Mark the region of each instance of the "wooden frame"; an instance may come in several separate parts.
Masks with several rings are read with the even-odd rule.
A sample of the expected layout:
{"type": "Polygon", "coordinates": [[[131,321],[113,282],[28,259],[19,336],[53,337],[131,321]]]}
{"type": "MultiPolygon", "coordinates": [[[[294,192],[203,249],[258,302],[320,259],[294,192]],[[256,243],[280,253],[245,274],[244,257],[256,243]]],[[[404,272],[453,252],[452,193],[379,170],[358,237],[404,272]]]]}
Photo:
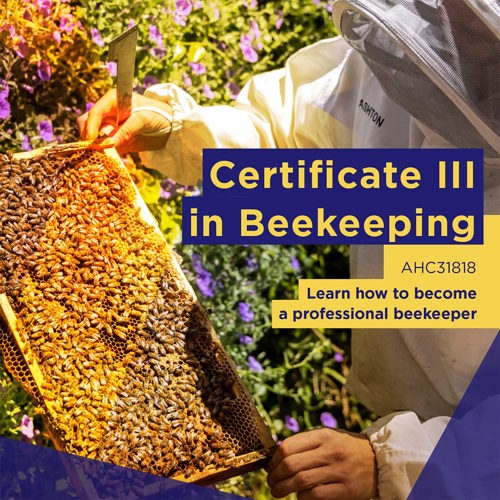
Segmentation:
{"type": "MultiPolygon", "coordinates": [[[[171,476],[171,478],[198,484],[209,484],[262,467],[267,461],[275,448],[275,444],[267,427],[253,405],[251,418],[258,430],[259,437],[263,445],[261,449],[226,460],[226,466],[208,470],[199,474],[194,474],[188,477],[181,475],[171,476]]],[[[23,337],[18,330],[16,316],[6,295],[0,295],[0,310],[19,349],[26,363],[29,367],[32,378],[43,402],[49,418],[49,429],[51,419],[57,421],[57,413],[45,391],[42,371],[34,356],[30,354],[29,339],[23,337]]],[[[140,211],[141,218],[148,224],[154,227],[157,233],[163,236],[156,222],[138,192],[127,171],[128,176],[136,194],[136,204],[140,211]]],[[[172,252],[172,264],[181,278],[180,286],[190,295],[195,303],[201,308],[192,287],[184,275],[178,261],[172,252]]],[[[206,315],[206,320],[210,328],[211,341],[220,348],[226,357],[224,361],[230,365],[233,371],[237,373],[236,367],[223,348],[221,343],[206,315]]],[[[61,146],[60,154],[70,154],[80,149],[92,148],[90,141],[61,146]]],[[[232,390],[235,396],[244,395],[251,398],[250,394],[239,378],[235,377],[238,381],[233,384],[232,390]]],[[[37,157],[45,153],[48,147],[36,150],[17,154],[13,158],[28,159],[37,157]]],[[[105,147],[105,154],[114,160],[126,173],[126,169],[115,149],[111,147],[105,147]]],[[[56,449],[64,450],[64,445],[57,439],[57,432],[53,432],[56,449]]],[[[50,150],[57,154],[57,146],[50,150]]],[[[104,149],[102,146],[96,149],[104,149]]]]}

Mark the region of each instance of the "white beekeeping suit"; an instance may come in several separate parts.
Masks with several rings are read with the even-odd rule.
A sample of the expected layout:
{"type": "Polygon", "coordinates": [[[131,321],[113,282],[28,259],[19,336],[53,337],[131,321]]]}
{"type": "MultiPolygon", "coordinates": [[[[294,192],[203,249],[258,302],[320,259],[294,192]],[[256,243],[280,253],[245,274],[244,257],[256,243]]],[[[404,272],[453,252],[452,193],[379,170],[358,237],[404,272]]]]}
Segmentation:
{"type": "MultiPolygon", "coordinates": [[[[199,107],[185,92],[170,84],[152,86],[145,95],[171,103],[174,113],[174,126],[165,150],[141,154],[143,161],[180,182],[193,184],[200,178],[202,148],[224,147],[297,148],[336,148],[477,147],[485,150],[485,212],[500,214],[499,49],[500,14],[497,0],[386,0],[356,1],[338,0],[334,6],[334,19],[343,36],[323,41],[300,51],[290,58],[284,69],[256,76],[244,87],[234,107],[223,106],[199,107]]],[[[364,404],[382,417],[366,431],[377,457],[379,494],[381,498],[405,498],[409,492],[495,336],[496,330],[356,330],[352,337],[353,364],[348,382],[349,391],[364,404]]],[[[351,247],[351,277],[382,277],[381,247],[351,247]]]]}

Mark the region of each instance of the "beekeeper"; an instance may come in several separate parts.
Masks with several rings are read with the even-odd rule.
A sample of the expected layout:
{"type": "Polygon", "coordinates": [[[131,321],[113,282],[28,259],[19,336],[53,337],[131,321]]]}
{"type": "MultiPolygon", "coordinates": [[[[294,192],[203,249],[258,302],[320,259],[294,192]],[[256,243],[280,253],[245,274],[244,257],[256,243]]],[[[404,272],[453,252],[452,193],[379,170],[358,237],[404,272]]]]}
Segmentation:
{"type": "MultiPolygon", "coordinates": [[[[495,0],[337,0],[333,9],[334,21],[343,37],[323,40],[292,55],[285,68],[253,77],[242,90],[234,106],[199,107],[190,96],[171,83],[151,86],[143,96],[133,95],[133,114],[115,130],[116,93],[110,91],[78,122],[83,137],[87,139],[96,138],[100,130],[112,134],[119,152],[140,151],[143,163],[182,183],[194,184],[200,179],[202,148],[411,148],[469,147],[485,149],[485,212],[500,214],[499,47],[500,8],[495,0]]],[[[273,495],[279,497],[298,490],[300,499],[369,498],[406,498],[496,334],[496,330],[357,330],[352,333],[352,366],[348,382],[349,392],[381,417],[361,435],[322,429],[299,434],[285,440],[270,462],[268,480],[273,495]]],[[[382,277],[382,253],[379,247],[352,246],[351,251],[351,277],[382,277]]]]}

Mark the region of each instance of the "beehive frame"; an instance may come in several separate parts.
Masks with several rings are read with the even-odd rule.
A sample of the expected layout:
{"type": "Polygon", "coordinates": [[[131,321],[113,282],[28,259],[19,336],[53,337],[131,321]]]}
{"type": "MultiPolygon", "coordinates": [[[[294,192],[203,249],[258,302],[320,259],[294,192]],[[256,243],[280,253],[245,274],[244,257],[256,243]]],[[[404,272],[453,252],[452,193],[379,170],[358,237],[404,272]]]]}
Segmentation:
{"type": "Polygon", "coordinates": [[[0,214],[4,214],[0,235],[0,258],[6,259],[0,271],[0,292],[6,292],[2,308],[7,320],[0,342],[7,367],[39,404],[58,449],[199,484],[207,484],[260,467],[274,449],[274,443],[234,365],[224,350],[196,296],[114,149],[103,152],[90,149],[53,153],[40,150],[4,158],[0,167],[11,171],[0,173],[0,188],[6,190],[0,214]],[[9,202],[28,214],[23,218],[9,209],[9,202]],[[23,269],[13,268],[13,261],[25,264],[23,269]],[[99,249],[88,256],[91,245],[99,249]],[[55,257],[47,263],[47,253],[55,257]]]}

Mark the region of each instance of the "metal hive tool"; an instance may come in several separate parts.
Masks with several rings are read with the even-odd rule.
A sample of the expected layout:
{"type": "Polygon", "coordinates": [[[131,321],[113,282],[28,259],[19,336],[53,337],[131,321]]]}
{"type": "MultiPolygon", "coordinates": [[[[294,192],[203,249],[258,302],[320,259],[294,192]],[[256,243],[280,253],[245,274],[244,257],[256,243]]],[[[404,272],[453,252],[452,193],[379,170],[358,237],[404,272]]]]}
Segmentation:
{"type": "Polygon", "coordinates": [[[19,155],[0,155],[0,288],[3,319],[0,325],[0,344],[6,367],[38,403],[57,448],[68,452],[190,482],[209,483],[260,467],[275,445],[254,404],[185,277],[171,248],[166,244],[114,149],[83,143],[76,147],[65,147],[19,155]]]}

